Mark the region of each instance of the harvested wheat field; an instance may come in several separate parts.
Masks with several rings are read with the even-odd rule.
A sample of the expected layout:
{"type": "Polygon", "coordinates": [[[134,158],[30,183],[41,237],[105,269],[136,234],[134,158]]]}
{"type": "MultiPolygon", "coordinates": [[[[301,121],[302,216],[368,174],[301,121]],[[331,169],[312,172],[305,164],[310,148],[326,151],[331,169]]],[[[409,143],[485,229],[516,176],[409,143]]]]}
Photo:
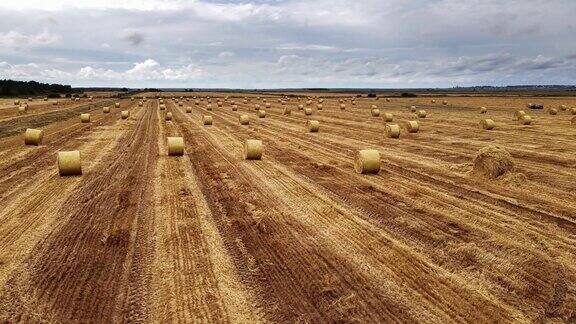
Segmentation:
{"type": "Polygon", "coordinates": [[[570,109],[576,107],[575,97],[478,97],[356,98],[352,94],[196,93],[147,93],[121,99],[100,96],[79,101],[62,100],[60,105],[35,99],[22,114],[12,100],[0,102],[0,322],[138,322],[151,323],[188,322],[285,323],[358,322],[382,323],[393,322],[576,322],[576,126],[570,109]],[[42,130],[42,136],[25,145],[24,136],[28,128],[42,130]],[[529,124],[514,117],[519,109],[531,118],[529,124]],[[544,110],[526,107],[530,102],[544,103],[544,110]],[[265,111],[265,118],[259,118],[256,103],[265,111]],[[239,116],[246,115],[250,123],[240,124],[239,116]],[[90,114],[87,122],[81,122],[80,114],[90,114]],[[164,97],[161,111],[158,96],[164,97]]]}

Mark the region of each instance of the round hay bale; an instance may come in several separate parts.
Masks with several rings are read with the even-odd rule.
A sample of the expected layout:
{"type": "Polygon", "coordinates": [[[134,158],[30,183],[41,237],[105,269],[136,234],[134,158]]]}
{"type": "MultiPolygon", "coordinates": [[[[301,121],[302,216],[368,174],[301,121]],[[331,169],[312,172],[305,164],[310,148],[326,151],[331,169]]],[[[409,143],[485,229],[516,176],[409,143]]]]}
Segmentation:
{"type": "Polygon", "coordinates": [[[266,116],[266,111],[261,109],[257,111],[257,116],[260,118],[265,118],[266,116]]]}
{"type": "Polygon", "coordinates": [[[245,115],[240,115],[239,118],[239,123],[242,125],[249,125],[249,116],[244,114],[245,115]]]}
{"type": "Polygon", "coordinates": [[[103,107],[103,113],[106,113],[104,114],[110,113],[110,107],[106,106],[107,107],[103,107]]]}
{"type": "Polygon", "coordinates": [[[359,150],[355,158],[354,167],[356,172],[360,174],[377,174],[380,170],[380,165],[381,163],[380,158],[380,154],[377,150],[369,149],[359,150]]]}
{"type": "Polygon", "coordinates": [[[120,108],[120,103],[116,102],[115,104],[115,108],[120,108]]]}
{"type": "Polygon", "coordinates": [[[141,101],[139,101],[138,104],[139,107],[143,107],[143,102],[141,101]]]}
{"type": "Polygon", "coordinates": [[[283,110],[283,115],[290,115],[291,113],[291,108],[289,107],[285,107],[283,110]]]}
{"type": "Polygon", "coordinates": [[[351,101],[352,105],[356,106],[354,105],[356,105],[356,101],[352,101],[352,103],[351,101]]]}
{"type": "Polygon", "coordinates": [[[340,103],[340,108],[341,110],[345,110],[346,106],[343,102],[341,105],[340,103]]]}
{"type": "Polygon", "coordinates": [[[261,107],[260,104],[255,104],[254,106],[254,110],[256,110],[256,111],[260,110],[261,107]]]}
{"type": "Polygon", "coordinates": [[[33,98],[32,97],[28,97],[28,101],[33,101],[33,98]]]}
{"type": "Polygon", "coordinates": [[[417,107],[415,106],[411,106],[410,109],[411,112],[415,113],[417,111],[417,107]]]}
{"type": "Polygon", "coordinates": [[[238,106],[235,104],[233,105],[232,106],[232,111],[237,111],[238,110],[238,106]]]}
{"type": "Polygon", "coordinates": [[[576,108],[572,108],[571,107],[570,112],[572,115],[576,115],[576,108]]]}
{"type": "Polygon", "coordinates": [[[267,108],[271,108],[271,103],[266,103],[265,106],[267,108]]]}
{"type": "Polygon", "coordinates": [[[427,114],[425,110],[419,110],[417,113],[417,117],[420,118],[426,118],[427,114]]]}
{"type": "Polygon", "coordinates": [[[487,113],[487,108],[485,107],[480,107],[480,114],[484,114],[487,113]]]}
{"type": "Polygon", "coordinates": [[[566,111],[567,110],[567,106],[563,104],[561,106],[560,104],[560,108],[562,111],[566,111]]]}
{"type": "Polygon", "coordinates": [[[207,110],[208,111],[212,111],[212,105],[211,104],[207,104],[206,108],[207,110]]]}
{"type": "Polygon", "coordinates": [[[522,116],[526,115],[525,111],[521,110],[516,110],[518,111],[515,111],[514,115],[514,119],[516,120],[520,120],[522,116]]]}
{"type": "Polygon", "coordinates": [[[212,125],[213,123],[213,117],[209,115],[203,115],[202,117],[202,121],[203,125],[212,125]]]}
{"type": "Polygon", "coordinates": [[[308,120],[306,124],[309,132],[318,132],[319,130],[319,125],[320,127],[319,121],[315,120],[308,120]]]}
{"type": "Polygon", "coordinates": [[[89,123],[90,121],[90,114],[88,113],[82,113],[80,116],[81,122],[84,123],[89,123]]]}
{"type": "Polygon", "coordinates": [[[121,112],[121,117],[122,119],[126,119],[129,118],[130,114],[130,111],[126,110],[125,110],[121,112]]]}
{"type": "Polygon", "coordinates": [[[390,102],[392,100],[390,98],[386,98],[386,102],[390,102]]]}
{"type": "Polygon", "coordinates": [[[183,105],[183,102],[179,102],[178,105],[180,107],[184,106],[183,105]]]}
{"type": "Polygon", "coordinates": [[[443,102],[443,105],[448,105],[448,103],[445,99],[443,102]]]}
{"type": "Polygon", "coordinates": [[[383,118],[385,122],[392,122],[393,120],[393,114],[391,113],[384,113],[384,118],[383,118]]]}
{"type": "Polygon", "coordinates": [[[321,111],[322,109],[323,111],[323,105],[322,104],[318,104],[317,106],[317,110],[321,111]]]}
{"type": "Polygon", "coordinates": [[[188,113],[192,113],[192,107],[190,106],[186,106],[185,110],[187,114],[188,113]]]}
{"type": "Polygon", "coordinates": [[[81,99],[79,98],[75,98],[74,101],[79,101],[81,99]]]}
{"type": "Polygon", "coordinates": [[[324,98],[323,100],[322,98],[317,101],[321,104],[324,102],[324,98]]]}
{"type": "Polygon", "coordinates": [[[200,105],[200,101],[198,100],[197,100],[193,103],[196,105],[200,105]]]}
{"type": "Polygon", "coordinates": [[[169,156],[183,156],[184,154],[184,142],[183,137],[167,137],[168,155],[169,156]]]}
{"type": "Polygon", "coordinates": [[[245,98],[243,101],[244,104],[247,104],[248,102],[247,98],[246,100],[245,98]]]}
{"type": "Polygon", "coordinates": [[[165,110],[166,108],[166,106],[162,104],[159,106],[160,111],[161,110],[165,110]]]}
{"type": "Polygon", "coordinates": [[[249,160],[260,160],[262,156],[263,147],[262,142],[261,140],[257,140],[249,139],[245,141],[244,148],[244,159],[249,160]]]}
{"type": "Polygon", "coordinates": [[[556,108],[550,108],[549,110],[549,114],[552,115],[557,115],[558,111],[556,108]]]}
{"type": "Polygon", "coordinates": [[[492,130],[495,126],[495,122],[491,119],[483,119],[480,121],[480,125],[482,129],[487,130],[492,130]]]}
{"type": "Polygon", "coordinates": [[[419,125],[417,121],[407,121],[406,124],[407,131],[410,133],[417,133],[419,130],[419,125]]]}
{"type": "Polygon", "coordinates": [[[21,105],[23,106],[19,106],[18,111],[20,113],[26,113],[27,111],[27,107],[29,106],[25,105],[21,105]]]}
{"type": "Polygon", "coordinates": [[[45,97],[44,96],[43,101],[48,101],[48,99],[49,98],[45,97]]]}
{"type": "Polygon", "coordinates": [[[223,103],[221,102],[217,102],[217,106],[220,107],[224,106],[223,105],[223,103]]]}
{"type": "Polygon", "coordinates": [[[25,145],[32,145],[37,146],[41,143],[43,136],[43,131],[39,129],[32,129],[28,128],[25,132],[24,137],[24,141],[25,145]]]}
{"type": "Polygon", "coordinates": [[[389,138],[399,138],[400,134],[400,129],[399,125],[393,124],[387,124],[385,129],[386,135],[389,138]]]}
{"type": "Polygon", "coordinates": [[[20,105],[20,100],[14,100],[14,105],[20,105]]]}
{"type": "Polygon", "coordinates": [[[523,115],[519,120],[521,125],[530,125],[532,123],[532,119],[531,116],[527,115],[523,115]]]}
{"type": "Polygon", "coordinates": [[[432,98],[431,103],[435,104],[436,102],[437,101],[433,99],[432,98]]]}
{"type": "Polygon", "coordinates": [[[60,176],[65,176],[80,175],[82,174],[81,163],[81,156],[80,151],[62,151],[58,153],[57,160],[58,170],[60,176]]]}
{"type": "Polygon", "coordinates": [[[373,109],[375,108],[371,109],[371,116],[374,117],[379,117],[380,115],[380,110],[378,109],[373,109]]]}
{"type": "Polygon", "coordinates": [[[498,146],[488,146],[479,150],[473,162],[473,173],[489,179],[496,179],[510,172],[514,171],[514,162],[511,155],[504,149],[498,146]]]}
{"type": "Polygon", "coordinates": [[[309,100],[307,101],[306,102],[307,107],[308,106],[312,104],[312,102],[313,101],[309,100]]]}
{"type": "Polygon", "coordinates": [[[310,108],[305,108],[304,111],[305,115],[312,115],[312,109],[310,108]]]}
{"type": "Polygon", "coordinates": [[[301,104],[298,105],[298,110],[303,110],[304,108],[305,107],[301,104]]]}
{"type": "Polygon", "coordinates": [[[52,102],[53,103],[51,104],[55,106],[59,104],[58,100],[56,100],[52,102]]]}
{"type": "Polygon", "coordinates": [[[173,117],[171,112],[167,112],[165,116],[165,120],[168,121],[172,120],[172,116],[173,117]]]}

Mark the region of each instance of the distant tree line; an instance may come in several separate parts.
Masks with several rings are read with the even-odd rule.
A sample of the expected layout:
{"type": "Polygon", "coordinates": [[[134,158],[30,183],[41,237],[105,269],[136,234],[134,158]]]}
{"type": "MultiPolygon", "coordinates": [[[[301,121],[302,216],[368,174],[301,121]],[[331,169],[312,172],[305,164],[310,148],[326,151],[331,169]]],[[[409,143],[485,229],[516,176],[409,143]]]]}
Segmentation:
{"type": "Polygon", "coordinates": [[[69,85],[53,84],[49,84],[32,81],[0,80],[0,96],[6,97],[7,96],[33,96],[42,95],[67,94],[75,93],[79,90],[74,89],[69,85]]]}

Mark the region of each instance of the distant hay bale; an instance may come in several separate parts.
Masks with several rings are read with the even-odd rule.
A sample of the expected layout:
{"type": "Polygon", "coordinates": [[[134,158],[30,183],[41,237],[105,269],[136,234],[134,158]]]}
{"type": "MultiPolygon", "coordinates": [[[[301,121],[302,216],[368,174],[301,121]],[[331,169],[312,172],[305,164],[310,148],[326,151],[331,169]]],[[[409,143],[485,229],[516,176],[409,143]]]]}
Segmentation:
{"type": "Polygon", "coordinates": [[[291,113],[291,108],[289,107],[284,107],[283,111],[283,115],[290,115],[291,113]]]}
{"type": "Polygon", "coordinates": [[[58,100],[56,100],[52,102],[53,103],[51,104],[55,106],[59,104],[58,100]]]}
{"type": "Polygon", "coordinates": [[[387,124],[385,129],[386,135],[389,138],[399,138],[400,134],[400,129],[399,125],[393,124],[387,124]]]}
{"type": "Polygon", "coordinates": [[[415,106],[411,106],[410,109],[411,112],[415,113],[417,111],[417,107],[415,106]]]}
{"type": "Polygon", "coordinates": [[[431,103],[435,104],[436,102],[437,101],[433,99],[432,98],[431,103]]]}
{"type": "Polygon", "coordinates": [[[247,104],[248,102],[247,98],[246,100],[245,98],[243,101],[244,104],[247,104]]]}
{"type": "Polygon", "coordinates": [[[393,114],[391,113],[384,113],[383,118],[385,122],[392,122],[393,120],[393,114]]]}
{"type": "Polygon", "coordinates": [[[79,98],[75,98],[74,101],[79,101],[81,99],[79,98]]]}
{"type": "Polygon", "coordinates": [[[567,106],[563,104],[561,106],[560,104],[560,108],[562,111],[566,111],[567,110],[567,106]]]}
{"type": "Polygon", "coordinates": [[[198,100],[197,100],[193,103],[196,105],[200,105],[200,101],[198,100]]]}
{"type": "Polygon", "coordinates": [[[489,179],[496,179],[510,172],[514,171],[514,162],[512,156],[504,149],[498,146],[488,146],[479,150],[473,162],[473,168],[472,173],[489,179]]]}
{"type": "Polygon", "coordinates": [[[256,111],[260,110],[261,107],[260,104],[255,104],[254,106],[254,110],[256,110],[256,111]]]}
{"type": "Polygon", "coordinates": [[[371,116],[374,117],[379,117],[380,115],[380,110],[378,109],[373,108],[372,110],[371,108],[371,116]]]}
{"type": "Polygon", "coordinates": [[[190,106],[186,106],[185,110],[187,114],[188,113],[192,113],[192,107],[190,106]]]}
{"type": "Polygon", "coordinates": [[[168,121],[172,120],[172,116],[173,117],[171,112],[167,112],[165,116],[165,120],[168,121]]]}
{"type": "Polygon", "coordinates": [[[143,107],[143,102],[141,101],[139,101],[138,104],[139,107],[143,107]]]}
{"type": "Polygon", "coordinates": [[[43,100],[44,101],[48,101],[48,97],[44,97],[43,100]]]}
{"type": "Polygon", "coordinates": [[[480,125],[482,129],[487,130],[492,130],[495,126],[495,122],[491,119],[483,119],[480,121],[480,125]]]}
{"type": "Polygon", "coordinates": [[[576,115],[576,108],[572,108],[571,107],[570,112],[572,115],[576,115]]]}
{"type": "Polygon", "coordinates": [[[14,105],[20,105],[20,100],[14,100],[14,105]]]}
{"type": "Polygon", "coordinates": [[[527,115],[523,115],[519,120],[521,125],[530,125],[532,123],[532,119],[531,116],[527,115]]]}
{"type": "Polygon", "coordinates": [[[303,110],[304,108],[305,107],[301,104],[299,105],[298,106],[298,110],[303,110]]]}
{"type": "Polygon", "coordinates": [[[166,108],[166,106],[162,104],[159,106],[160,111],[161,110],[165,110],[166,108]]]}
{"type": "Polygon", "coordinates": [[[305,115],[312,115],[312,109],[310,108],[305,108],[304,111],[305,115]]]}
{"type": "Polygon", "coordinates": [[[249,139],[245,141],[244,148],[244,159],[249,160],[260,160],[262,156],[263,147],[262,142],[263,141],[257,140],[249,139]]]}
{"type": "Polygon", "coordinates": [[[345,110],[346,106],[343,102],[341,105],[340,103],[340,108],[341,110],[345,110]]]}
{"type": "Polygon", "coordinates": [[[390,102],[392,100],[390,98],[386,98],[386,102],[390,102]]]}
{"type": "Polygon", "coordinates": [[[120,108],[120,103],[116,102],[115,104],[115,108],[120,108]]]}
{"type": "Polygon", "coordinates": [[[183,137],[167,137],[168,155],[169,156],[183,156],[184,154],[184,142],[183,137]]]}
{"type": "Polygon", "coordinates": [[[242,125],[249,125],[249,116],[244,114],[245,115],[240,115],[239,118],[239,123],[242,125]]]}
{"type": "Polygon", "coordinates": [[[29,128],[25,130],[24,139],[25,145],[31,145],[36,146],[40,145],[41,142],[43,137],[43,131],[39,129],[33,129],[29,128]]]}
{"type": "Polygon", "coordinates": [[[21,113],[26,113],[27,111],[28,106],[26,105],[22,105],[18,107],[18,112],[21,113]]]}
{"type": "Polygon", "coordinates": [[[106,113],[104,114],[110,113],[110,107],[106,106],[107,107],[103,107],[103,113],[106,113]]]}
{"type": "Polygon", "coordinates": [[[448,103],[445,99],[443,102],[443,105],[448,105],[448,103]]]}
{"type": "Polygon", "coordinates": [[[121,112],[121,117],[122,119],[126,119],[129,118],[130,114],[130,111],[126,110],[125,110],[121,112]]]}
{"type": "Polygon", "coordinates": [[[308,120],[306,124],[309,132],[317,132],[319,131],[319,127],[320,125],[319,121],[315,120],[308,120]]]}
{"type": "Polygon", "coordinates": [[[28,97],[28,101],[33,101],[33,98],[32,97],[28,97]]]}
{"type": "Polygon", "coordinates": [[[550,108],[549,110],[549,114],[552,115],[557,115],[558,111],[556,108],[550,108]]]}
{"type": "Polygon", "coordinates": [[[224,106],[223,105],[223,103],[219,101],[218,103],[217,101],[217,106],[220,107],[224,106]]]}
{"type": "Polygon", "coordinates": [[[267,108],[271,108],[271,103],[266,103],[265,106],[267,108]]]}
{"type": "Polygon", "coordinates": [[[317,101],[321,104],[324,102],[324,98],[323,100],[322,98],[317,101]]]}
{"type": "Polygon", "coordinates": [[[89,123],[90,121],[90,114],[88,113],[82,113],[80,116],[81,122],[84,123],[89,123]]]}
{"type": "Polygon", "coordinates": [[[526,115],[525,111],[521,110],[516,110],[518,111],[515,111],[514,115],[514,119],[516,120],[520,120],[522,116],[526,115]]]}
{"type": "Polygon", "coordinates": [[[212,105],[211,104],[207,104],[206,108],[208,111],[212,111],[213,109],[212,110],[212,105]]]}
{"type": "Polygon", "coordinates": [[[317,110],[320,110],[318,111],[323,110],[323,105],[322,104],[318,104],[317,106],[317,110]]]}
{"type": "Polygon", "coordinates": [[[381,164],[379,151],[371,149],[367,149],[363,150],[359,150],[355,158],[354,167],[356,172],[360,174],[377,174],[380,170],[380,164],[381,164]]]}
{"type": "Polygon", "coordinates": [[[487,108],[485,107],[480,107],[480,113],[483,114],[487,113],[487,108]]]}
{"type": "Polygon", "coordinates": [[[257,116],[260,118],[265,118],[266,116],[266,111],[261,109],[257,111],[257,116]]]}
{"type": "Polygon", "coordinates": [[[410,133],[417,133],[419,130],[419,125],[417,121],[407,121],[406,124],[407,131],[410,133]]]}
{"type": "Polygon", "coordinates": [[[235,104],[233,105],[232,106],[232,111],[237,111],[238,110],[238,106],[235,104]]]}
{"type": "Polygon", "coordinates": [[[180,107],[184,106],[183,105],[183,102],[179,102],[178,105],[180,107]]]}
{"type": "Polygon", "coordinates": [[[419,110],[417,113],[417,117],[420,118],[426,118],[427,114],[425,110],[419,110]]]}
{"type": "Polygon", "coordinates": [[[352,101],[351,104],[355,106],[356,105],[356,101],[352,101]]]}
{"type": "Polygon", "coordinates": [[[209,115],[204,115],[202,119],[203,125],[212,125],[213,123],[213,117],[209,115]]]}
{"type": "Polygon", "coordinates": [[[80,151],[62,151],[58,153],[57,160],[58,170],[60,176],[65,176],[80,175],[82,174],[81,161],[81,156],[80,151]]]}
{"type": "Polygon", "coordinates": [[[312,104],[312,102],[313,101],[310,100],[306,101],[306,105],[308,105],[308,106],[312,104]]]}

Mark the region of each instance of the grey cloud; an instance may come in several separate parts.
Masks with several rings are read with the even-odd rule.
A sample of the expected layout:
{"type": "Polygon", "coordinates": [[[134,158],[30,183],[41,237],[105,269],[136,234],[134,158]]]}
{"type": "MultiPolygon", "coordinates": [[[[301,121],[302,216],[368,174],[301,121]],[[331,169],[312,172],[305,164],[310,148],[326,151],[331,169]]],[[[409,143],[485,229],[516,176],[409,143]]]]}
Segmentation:
{"type": "Polygon", "coordinates": [[[131,45],[134,46],[138,46],[142,44],[144,42],[145,38],[143,34],[137,31],[132,30],[128,30],[127,32],[126,30],[122,38],[122,39],[126,41],[131,45]]]}

